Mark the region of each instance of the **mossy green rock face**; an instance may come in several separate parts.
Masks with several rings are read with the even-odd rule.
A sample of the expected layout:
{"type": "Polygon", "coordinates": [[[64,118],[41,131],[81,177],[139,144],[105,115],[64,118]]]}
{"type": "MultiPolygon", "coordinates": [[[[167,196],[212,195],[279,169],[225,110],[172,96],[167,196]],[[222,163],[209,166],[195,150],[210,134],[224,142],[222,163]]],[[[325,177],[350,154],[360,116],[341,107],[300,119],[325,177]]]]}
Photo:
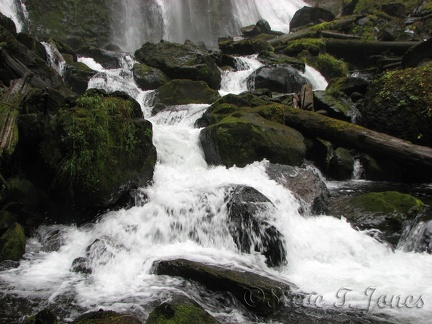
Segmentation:
{"type": "Polygon", "coordinates": [[[432,146],[432,64],[420,67],[387,72],[383,76],[372,83],[366,96],[364,104],[361,108],[362,117],[359,122],[362,126],[400,138],[419,145],[432,146]]]}
{"type": "Polygon", "coordinates": [[[132,70],[133,72],[133,76],[135,81],[140,88],[144,90],[153,90],[165,84],[168,80],[167,76],[160,70],[156,68],[143,64],[135,63],[132,70]]]}
{"type": "Polygon", "coordinates": [[[18,223],[14,223],[0,238],[0,262],[7,260],[15,261],[19,261],[25,252],[26,240],[24,230],[18,223]]]}
{"type": "Polygon", "coordinates": [[[259,37],[254,39],[246,39],[237,41],[229,40],[219,42],[219,49],[225,54],[248,55],[259,53],[263,51],[272,51],[273,49],[271,45],[265,40],[265,37],[259,37]]]}
{"type": "Polygon", "coordinates": [[[135,52],[135,56],[138,61],[145,64],[159,69],[172,79],[188,79],[196,81],[205,81],[212,89],[220,89],[221,74],[216,64],[211,57],[209,52],[191,43],[181,44],[166,42],[162,42],[157,44],[147,43],[135,52]]]}
{"type": "Polygon", "coordinates": [[[152,143],[152,128],[150,122],[144,120],[138,103],[126,95],[104,95],[95,91],[91,91],[76,100],[74,107],[60,110],[58,114],[51,119],[44,131],[43,139],[39,145],[39,153],[44,167],[54,174],[53,185],[78,206],[106,206],[116,202],[122,193],[134,186],[141,185],[152,178],[153,171],[156,160],[156,150],[152,143]]]}
{"type": "Polygon", "coordinates": [[[168,303],[163,303],[155,308],[150,314],[145,324],[213,324],[220,323],[200,307],[191,303],[174,303],[176,304],[168,303]]]}
{"type": "Polygon", "coordinates": [[[94,76],[97,72],[88,67],[86,64],[79,62],[75,62],[67,64],[64,75],[64,79],[67,86],[78,95],[82,95],[87,89],[89,80],[94,76]]]}
{"type": "Polygon", "coordinates": [[[204,151],[207,163],[217,165],[221,164],[229,167],[235,165],[242,167],[250,163],[264,159],[268,159],[270,162],[296,166],[301,165],[305,159],[306,149],[303,136],[295,130],[278,123],[267,120],[258,115],[250,115],[236,117],[232,116],[225,118],[216,124],[203,129],[200,134],[200,138],[204,151]]]}
{"type": "Polygon", "coordinates": [[[49,0],[45,1],[31,0],[26,0],[25,4],[29,14],[29,28],[31,33],[36,35],[40,38],[44,38],[53,37],[64,42],[76,50],[84,45],[92,45],[100,47],[110,42],[112,36],[111,25],[111,0],[106,1],[92,0],[67,0],[63,1],[49,0]]]}
{"type": "Polygon", "coordinates": [[[120,314],[113,311],[105,311],[99,310],[101,311],[87,313],[81,316],[71,323],[76,324],[142,324],[143,322],[137,318],[131,315],[124,314],[120,314]]]}
{"type": "Polygon", "coordinates": [[[206,103],[209,104],[220,98],[219,94],[216,90],[210,89],[206,83],[202,81],[180,80],[172,80],[157,89],[155,95],[155,104],[160,103],[166,105],[178,105],[206,103]]]}
{"type": "Polygon", "coordinates": [[[377,229],[381,231],[385,239],[392,244],[396,245],[403,229],[403,224],[406,220],[413,219],[421,211],[424,206],[423,202],[413,196],[393,191],[387,191],[385,192],[378,192],[366,193],[349,199],[343,203],[344,206],[337,213],[345,216],[353,226],[362,230],[373,229],[377,229]]]}

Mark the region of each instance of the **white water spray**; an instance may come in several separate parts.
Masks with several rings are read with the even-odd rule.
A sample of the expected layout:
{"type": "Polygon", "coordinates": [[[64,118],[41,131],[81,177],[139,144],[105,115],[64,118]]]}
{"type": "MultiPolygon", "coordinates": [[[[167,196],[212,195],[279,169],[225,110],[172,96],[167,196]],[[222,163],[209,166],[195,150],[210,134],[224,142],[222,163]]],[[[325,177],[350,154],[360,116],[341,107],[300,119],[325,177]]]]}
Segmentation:
{"type": "Polygon", "coordinates": [[[28,15],[26,8],[24,4],[21,0],[0,0],[0,12],[14,21],[17,31],[17,32],[21,32],[22,31],[24,27],[25,21],[23,21],[27,19],[28,15]]]}

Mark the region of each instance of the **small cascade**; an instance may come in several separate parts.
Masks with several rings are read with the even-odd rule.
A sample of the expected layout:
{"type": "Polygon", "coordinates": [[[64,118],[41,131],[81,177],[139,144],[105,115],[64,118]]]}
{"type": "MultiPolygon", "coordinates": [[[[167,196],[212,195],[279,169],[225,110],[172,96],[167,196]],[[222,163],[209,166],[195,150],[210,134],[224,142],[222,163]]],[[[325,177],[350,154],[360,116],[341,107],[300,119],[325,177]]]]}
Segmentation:
{"type": "Polygon", "coordinates": [[[51,67],[55,69],[60,76],[63,76],[65,68],[66,63],[63,57],[59,51],[58,51],[57,47],[48,42],[42,42],[42,43],[45,48],[48,58],[48,62],[51,67]]]}
{"type": "Polygon", "coordinates": [[[249,75],[257,69],[262,66],[261,62],[257,60],[257,55],[254,55],[246,57],[235,57],[236,71],[224,71],[222,75],[221,88],[218,92],[223,96],[229,93],[238,94],[244,91],[247,91],[247,79],[249,75]]]}
{"type": "Polygon", "coordinates": [[[409,223],[404,230],[399,241],[397,248],[406,252],[423,252],[432,253],[432,220],[421,220],[424,216],[423,214],[419,214],[416,218],[409,223]]]}
{"type": "Polygon", "coordinates": [[[14,21],[18,33],[25,30],[25,25],[28,19],[28,13],[25,6],[24,2],[21,0],[0,0],[0,12],[14,21]]]}
{"type": "Polygon", "coordinates": [[[352,178],[354,180],[359,180],[363,178],[364,176],[364,169],[360,159],[354,159],[353,169],[352,178]]]}
{"type": "Polygon", "coordinates": [[[327,81],[322,75],[319,71],[308,65],[305,65],[305,71],[301,74],[306,78],[307,78],[312,85],[312,89],[315,90],[325,90],[327,87],[328,83],[327,81]]]}

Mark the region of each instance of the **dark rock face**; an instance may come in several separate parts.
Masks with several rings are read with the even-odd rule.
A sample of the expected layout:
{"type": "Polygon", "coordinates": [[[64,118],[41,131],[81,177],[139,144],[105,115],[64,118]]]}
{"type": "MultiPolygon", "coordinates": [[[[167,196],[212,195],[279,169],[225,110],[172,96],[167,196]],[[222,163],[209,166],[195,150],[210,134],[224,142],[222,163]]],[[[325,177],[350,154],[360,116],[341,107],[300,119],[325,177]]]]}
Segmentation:
{"type": "Polygon", "coordinates": [[[393,17],[397,17],[402,18],[406,17],[407,12],[407,8],[406,7],[403,3],[399,2],[397,2],[395,3],[383,4],[381,7],[382,11],[393,17]]]}
{"type": "Polygon", "coordinates": [[[157,44],[146,43],[139,49],[135,53],[135,57],[140,62],[159,69],[172,79],[188,79],[196,81],[205,81],[212,89],[220,89],[221,74],[217,66],[211,57],[209,52],[196,45],[189,43],[183,45],[169,42],[162,42],[157,44]]]}
{"type": "Polygon", "coordinates": [[[72,63],[67,64],[64,75],[64,79],[67,86],[74,92],[79,95],[82,95],[87,89],[89,80],[98,72],[89,68],[86,64],[79,62],[72,63]]]}
{"type": "Polygon", "coordinates": [[[178,276],[199,282],[209,289],[215,291],[226,291],[230,293],[241,303],[248,309],[253,312],[262,315],[271,313],[282,306],[283,302],[279,302],[282,297],[289,294],[292,288],[296,288],[294,285],[286,282],[281,282],[243,270],[239,271],[232,269],[225,268],[215,265],[210,265],[183,259],[177,259],[168,261],[158,261],[153,264],[154,272],[159,275],[163,275],[178,276]],[[254,299],[255,301],[249,302],[254,299]]]}
{"type": "Polygon", "coordinates": [[[80,48],[77,52],[79,55],[92,58],[98,63],[102,65],[105,69],[113,69],[120,68],[120,64],[118,54],[115,52],[95,47],[89,46],[85,46],[87,47],[80,48]]]}
{"type": "Polygon", "coordinates": [[[270,200],[254,188],[242,186],[235,186],[229,194],[227,205],[228,212],[229,230],[237,246],[242,252],[249,253],[253,251],[259,252],[265,256],[267,265],[273,267],[283,265],[286,261],[286,252],[282,235],[274,226],[269,224],[268,220],[271,216],[274,207],[270,200]]]}
{"type": "Polygon", "coordinates": [[[232,39],[224,40],[219,42],[219,48],[224,54],[243,55],[250,55],[264,51],[271,51],[272,47],[265,39],[261,39],[261,37],[250,39],[244,39],[236,41],[232,39]]]}
{"type": "Polygon", "coordinates": [[[98,311],[92,312],[82,315],[72,322],[74,324],[102,323],[107,324],[144,324],[141,320],[131,315],[126,314],[122,314],[112,311],[104,311],[101,309],[98,311]]]}
{"type": "Polygon", "coordinates": [[[329,165],[328,174],[332,179],[339,180],[347,180],[352,178],[353,171],[354,167],[354,159],[349,150],[339,147],[334,151],[329,165]]]}
{"type": "Polygon", "coordinates": [[[307,7],[305,6],[297,11],[290,22],[290,30],[303,26],[311,24],[315,24],[319,23],[323,21],[331,21],[336,17],[331,12],[325,9],[318,7],[307,7]]]}
{"type": "Polygon", "coordinates": [[[402,67],[406,68],[411,67],[417,67],[422,63],[426,63],[432,61],[432,49],[431,51],[432,43],[432,38],[429,38],[428,40],[420,43],[414,46],[407,51],[404,55],[402,59],[402,67]]]}
{"type": "Polygon", "coordinates": [[[293,192],[295,196],[303,202],[306,208],[309,209],[313,213],[319,214],[328,212],[328,206],[329,192],[323,180],[312,169],[308,169],[277,164],[269,164],[266,169],[266,171],[270,178],[281,184],[293,192]]]}
{"type": "Polygon", "coordinates": [[[148,66],[149,65],[135,63],[132,70],[134,79],[138,86],[143,90],[152,90],[156,89],[165,84],[168,80],[167,76],[159,69],[148,66]]]}
{"type": "Polygon", "coordinates": [[[206,83],[202,81],[181,80],[177,79],[168,82],[156,90],[155,95],[154,104],[173,105],[181,105],[197,103],[205,103],[210,104],[220,98],[219,94],[216,90],[210,89],[206,83]]]}
{"type": "Polygon", "coordinates": [[[268,89],[272,91],[283,93],[300,93],[302,86],[308,83],[308,81],[305,77],[301,76],[298,70],[289,66],[285,65],[274,65],[270,66],[265,66],[260,68],[251,74],[251,75],[248,79],[248,86],[249,90],[254,89],[264,88],[268,89]]]}
{"type": "Polygon", "coordinates": [[[267,20],[261,19],[254,25],[249,26],[241,28],[241,32],[246,36],[256,36],[263,33],[270,33],[271,29],[270,25],[267,20]]]}

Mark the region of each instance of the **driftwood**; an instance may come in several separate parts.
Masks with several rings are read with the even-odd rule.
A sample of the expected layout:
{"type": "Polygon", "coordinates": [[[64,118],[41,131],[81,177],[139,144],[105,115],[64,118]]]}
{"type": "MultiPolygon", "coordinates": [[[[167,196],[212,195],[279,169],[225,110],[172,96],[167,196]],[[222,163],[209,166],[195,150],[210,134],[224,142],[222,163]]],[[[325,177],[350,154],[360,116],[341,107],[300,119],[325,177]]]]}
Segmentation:
{"type": "Polygon", "coordinates": [[[0,99],[0,157],[5,151],[8,155],[12,153],[16,144],[18,135],[17,120],[19,106],[27,93],[31,90],[31,81],[33,78],[32,74],[28,73],[22,78],[11,81],[11,85],[5,92],[0,99]]]}
{"type": "Polygon", "coordinates": [[[414,168],[419,172],[424,172],[429,178],[432,170],[432,148],[412,144],[406,141],[353,124],[331,118],[315,113],[289,107],[285,108],[285,124],[296,129],[301,132],[306,136],[318,137],[348,148],[354,148],[375,157],[383,157],[397,162],[404,166],[414,168]]]}

